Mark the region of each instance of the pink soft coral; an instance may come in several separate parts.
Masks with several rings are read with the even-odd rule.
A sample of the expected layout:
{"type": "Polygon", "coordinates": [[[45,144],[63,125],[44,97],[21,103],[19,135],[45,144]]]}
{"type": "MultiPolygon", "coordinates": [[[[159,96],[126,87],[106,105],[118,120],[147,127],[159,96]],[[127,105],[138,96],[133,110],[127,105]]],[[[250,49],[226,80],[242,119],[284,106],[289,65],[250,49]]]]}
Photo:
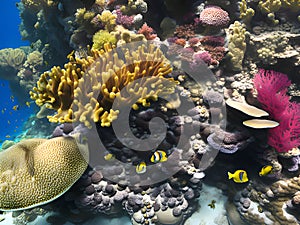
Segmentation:
{"type": "Polygon", "coordinates": [[[287,88],[291,83],[286,75],[278,72],[272,71],[268,71],[261,69],[255,76],[253,80],[254,86],[258,93],[257,99],[261,103],[263,108],[269,113],[271,118],[276,120],[279,122],[279,126],[275,128],[269,130],[268,139],[268,144],[273,147],[279,152],[286,152],[300,145],[300,103],[290,102],[287,93],[287,88]]]}
{"type": "Polygon", "coordinates": [[[279,152],[287,152],[293,148],[299,146],[300,144],[300,104],[294,103],[289,103],[289,106],[286,108],[281,117],[281,120],[279,121],[280,125],[279,126],[269,130],[268,140],[268,144],[273,147],[279,152]]]}
{"type": "Polygon", "coordinates": [[[258,93],[257,99],[262,105],[263,109],[267,111],[274,120],[279,120],[282,113],[289,104],[289,96],[285,94],[287,93],[287,88],[291,83],[286,75],[275,71],[269,70],[260,69],[253,79],[254,86],[258,93]]]}

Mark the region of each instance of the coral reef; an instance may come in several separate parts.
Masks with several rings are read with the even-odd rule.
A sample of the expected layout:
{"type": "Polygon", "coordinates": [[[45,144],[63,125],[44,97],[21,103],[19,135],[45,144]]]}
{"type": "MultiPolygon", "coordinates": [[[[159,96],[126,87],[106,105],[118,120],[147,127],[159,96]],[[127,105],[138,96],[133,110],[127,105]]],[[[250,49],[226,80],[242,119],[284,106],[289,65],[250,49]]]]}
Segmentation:
{"type": "MultiPolygon", "coordinates": [[[[100,215],[118,218],[124,211],[134,225],[175,225],[189,223],[188,219],[197,210],[205,212],[205,203],[195,201],[203,192],[201,183],[206,182],[221,189],[229,197],[226,207],[229,224],[299,224],[299,192],[300,144],[299,103],[300,49],[299,0],[209,0],[205,1],[189,0],[127,0],[88,0],[23,0],[17,5],[22,20],[20,31],[23,39],[30,42],[30,46],[0,50],[0,77],[9,81],[11,87],[24,91],[24,101],[29,90],[32,98],[41,110],[30,117],[24,126],[25,131],[12,141],[4,141],[1,156],[0,210],[19,210],[13,214],[14,223],[24,225],[43,215],[49,224],[77,223],[93,223],[91,219],[100,215]],[[227,171],[245,170],[250,180],[246,183],[236,183],[228,178],[227,171]],[[88,163],[81,149],[85,152],[88,144],[90,157],[88,163]],[[268,173],[260,173],[265,166],[271,169],[268,173]]],[[[211,210],[220,206],[213,198],[209,206],[211,210]]]]}

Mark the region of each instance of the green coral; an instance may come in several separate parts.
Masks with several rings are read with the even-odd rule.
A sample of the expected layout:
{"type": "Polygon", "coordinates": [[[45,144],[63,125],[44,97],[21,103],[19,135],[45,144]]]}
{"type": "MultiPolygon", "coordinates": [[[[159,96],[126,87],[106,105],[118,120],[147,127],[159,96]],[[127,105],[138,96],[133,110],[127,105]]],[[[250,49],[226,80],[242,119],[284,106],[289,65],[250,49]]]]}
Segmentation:
{"type": "Polygon", "coordinates": [[[229,49],[228,55],[231,59],[232,69],[236,71],[240,71],[242,69],[242,65],[246,48],[246,41],[245,43],[246,35],[246,30],[243,24],[238,21],[235,21],[234,23],[230,25],[227,31],[227,33],[229,41],[228,46],[228,51],[229,49]]]}
{"type": "Polygon", "coordinates": [[[117,41],[114,35],[110,34],[108,31],[104,30],[99,30],[93,37],[93,44],[92,49],[103,49],[104,45],[104,44],[108,43],[112,45],[114,45],[118,42],[117,41]]]}

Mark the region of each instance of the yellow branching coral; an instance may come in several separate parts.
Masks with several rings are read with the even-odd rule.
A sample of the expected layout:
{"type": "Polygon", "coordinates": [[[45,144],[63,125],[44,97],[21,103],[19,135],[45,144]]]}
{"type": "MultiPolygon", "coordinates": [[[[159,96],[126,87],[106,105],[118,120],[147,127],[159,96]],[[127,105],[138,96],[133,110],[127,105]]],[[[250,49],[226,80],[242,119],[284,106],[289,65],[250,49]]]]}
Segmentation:
{"type": "Polygon", "coordinates": [[[234,23],[230,25],[227,31],[228,33],[229,40],[228,47],[228,51],[229,49],[228,55],[231,59],[232,68],[237,71],[239,71],[242,69],[242,65],[244,56],[246,49],[246,44],[245,40],[246,30],[242,23],[238,22],[240,21],[235,21],[234,23]]]}
{"type": "Polygon", "coordinates": [[[70,57],[70,62],[65,65],[65,70],[55,66],[50,72],[44,73],[31,93],[31,97],[36,100],[37,105],[49,104],[49,107],[57,110],[57,114],[53,116],[48,117],[51,122],[70,122],[79,121],[90,127],[93,122],[100,122],[102,126],[110,126],[111,122],[116,119],[119,111],[123,105],[131,104],[132,108],[137,109],[139,104],[145,106],[149,106],[149,99],[157,100],[159,96],[173,94],[176,83],[172,78],[163,78],[173,70],[168,61],[164,56],[160,49],[151,44],[142,44],[137,47],[128,46],[120,48],[123,54],[119,55],[120,52],[115,51],[105,44],[105,50],[92,49],[86,58],[76,58],[70,57]],[[115,110],[111,107],[117,97],[121,102],[115,110]],[[167,80],[171,82],[165,85],[162,80],[167,80]],[[136,99],[136,102],[131,103],[132,99],[136,99]],[[139,83],[134,83],[137,79],[139,83]],[[124,88],[125,92],[120,92],[124,88]]]}
{"type": "MultiPolygon", "coordinates": [[[[147,99],[157,100],[158,96],[165,94],[169,94],[174,92],[175,81],[170,87],[161,86],[161,82],[163,77],[173,71],[167,60],[159,49],[153,45],[141,45],[135,50],[128,48],[123,48],[124,59],[120,58],[117,52],[111,50],[99,55],[97,51],[93,51],[98,57],[92,67],[87,70],[83,77],[79,82],[78,87],[74,92],[74,107],[73,109],[75,118],[90,128],[92,122],[101,122],[101,126],[110,126],[111,122],[118,117],[118,110],[113,110],[112,105],[117,96],[120,100],[121,104],[127,105],[135,96],[139,96],[135,104],[131,105],[134,109],[138,109],[138,104],[145,106],[149,106],[147,99]],[[125,94],[122,95],[121,91],[124,87],[126,89],[125,94]],[[137,79],[139,83],[131,83],[137,79]]],[[[117,105],[118,109],[122,110],[122,105],[117,105]]]]}
{"type": "Polygon", "coordinates": [[[260,0],[258,4],[259,7],[262,12],[268,14],[268,18],[272,20],[275,24],[279,23],[279,20],[275,19],[275,15],[274,13],[278,11],[282,8],[287,8],[295,12],[299,11],[300,9],[300,0],[260,0]]]}
{"type": "Polygon", "coordinates": [[[116,21],[117,15],[116,15],[112,13],[108,10],[104,10],[101,14],[101,15],[98,14],[97,16],[100,21],[104,24],[106,30],[111,31],[113,31],[116,25],[116,21]]]}
{"type": "Polygon", "coordinates": [[[250,23],[251,19],[254,15],[255,13],[254,9],[253,9],[249,7],[247,7],[247,3],[246,0],[242,0],[239,4],[240,12],[240,17],[246,24],[250,23]]]}
{"type": "Polygon", "coordinates": [[[46,105],[48,108],[57,110],[57,113],[54,117],[50,116],[48,117],[51,122],[68,122],[72,122],[70,116],[71,115],[65,115],[70,107],[73,101],[73,90],[78,86],[78,81],[82,76],[84,72],[79,68],[77,66],[77,62],[73,56],[69,56],[70,62],[66,63],[63,70],[59,67],[53,67],[50,72],[43,73],[37,83],[37,87],[33,87],[33,91],[30,91],[30,97],[35,101],[38,106],[46,105]],[[64,114],[65,119],[61,118],[64,114]],[[59,121],[55,118],[60,118],[59,121]]]}

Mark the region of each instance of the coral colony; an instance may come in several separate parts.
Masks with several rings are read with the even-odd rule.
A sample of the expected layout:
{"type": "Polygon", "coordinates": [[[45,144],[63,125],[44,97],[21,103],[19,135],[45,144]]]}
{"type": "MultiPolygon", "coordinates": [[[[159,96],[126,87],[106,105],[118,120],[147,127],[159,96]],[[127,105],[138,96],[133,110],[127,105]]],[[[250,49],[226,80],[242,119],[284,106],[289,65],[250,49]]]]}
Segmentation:
{"type": "Polygon", "coordinates": [[[13,93],[25,104],[12,108],[31,107],[34,113],[24,124],[23,132],[13,140],[2,140],[2,149],[0,153],[0,224],[10,224],[23,225],[33,221],[39,224],[114,224],[125,215],[131,225],[156,225],[219,224],[226,225],[257,224],[280,225],[284,224],[297,225],[300,220],[300,81],[300,0],[209,0],[205,1],[187,0],[72,0],[22,0],[17,3],[21,18],[20,31],[23,39],[29,41],[30,45],[14,49],[8,48],[0,50],[0,78],[9,81],[13,93]],[[216,190],[223,193],[216,197],[216,190]],[[26,94],[20,96],[20,89],[26,94]]]}
{"type": "Polygon", "coordinates": [[[262,108],[269,112],[271,118],[279,122],[279,126],[269,130],[268,140],[268,144],[273,147],[279,152],[287,152],[291,149],[300,145],[300,116],[299,112],[300,108],[300,103],[290,102],[290,98],[287,94],[287,88],[291,85],[291,81],[288,79],[287,75],[274,71],[266,71],[262,69],[253,77],[254,86],[258,93],[257,97],[258,101],[262,104],[262,108]]]}

